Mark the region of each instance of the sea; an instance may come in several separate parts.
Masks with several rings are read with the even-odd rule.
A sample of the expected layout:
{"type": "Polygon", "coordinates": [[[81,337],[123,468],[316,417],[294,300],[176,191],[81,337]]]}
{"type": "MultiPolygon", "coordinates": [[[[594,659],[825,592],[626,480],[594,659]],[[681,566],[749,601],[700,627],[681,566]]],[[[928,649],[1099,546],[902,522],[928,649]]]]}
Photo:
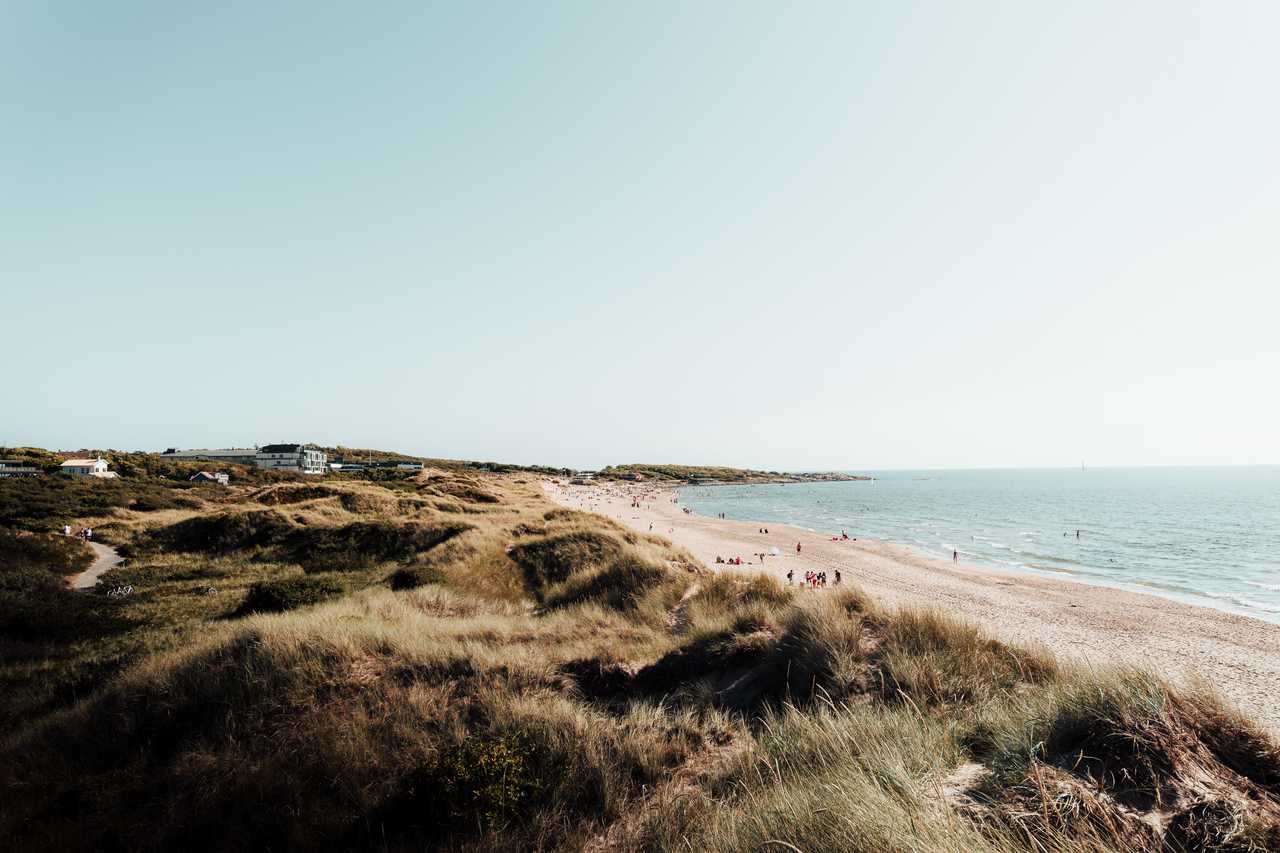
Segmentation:
{"type": "Polygon", "coordinates": [[[1280,466],[1194,467],[901,471],[862,472],[874,480],[778,484],[691,486],[679,490],[680,500],[697,514],[712,516],[722,512],[732,519],[789,524],[822,532],[890,541],[949,559],[954,548],[965,562],[1148,593],[1280,623],[1280,466]]]}

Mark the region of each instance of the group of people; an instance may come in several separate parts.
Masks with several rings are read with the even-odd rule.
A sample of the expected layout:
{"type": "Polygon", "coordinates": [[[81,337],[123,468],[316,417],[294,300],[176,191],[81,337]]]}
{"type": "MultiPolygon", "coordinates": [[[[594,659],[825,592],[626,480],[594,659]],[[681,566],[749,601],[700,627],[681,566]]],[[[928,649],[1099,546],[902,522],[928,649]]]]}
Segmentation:
{"type": "MultiPolygon", "coordinates": [[[[827,573],[824,571],[817,571],[811,570],[805,572],[804,577],[803,586],[814,589],[827,587],[828,583],[827,573]]],[[[833,586],[840,586],[842,577],[840,570],[834,570],[834,581],[833,586]]],[[[794,570],[788,570],[786,577],[789,586],[793,584],[794,574],[794,570]]]]}
{"type": "Polygon", "coordinates": [[[739,566],[743,564],[741,557],[731,557],[727,559],[720,557],[722,556],[717,555],[714,561],[718,564],[736,565],[739,566]]]}
{"type": "MultiPolygon", "coordinates": [[[[89,542],[92,538],[92,528],[85,527],[76,532],[75,536],[89,542]]],[[[72,529],[70,525],[64,525],[63,532],[65,536],[72,536],[72,529]]]]}

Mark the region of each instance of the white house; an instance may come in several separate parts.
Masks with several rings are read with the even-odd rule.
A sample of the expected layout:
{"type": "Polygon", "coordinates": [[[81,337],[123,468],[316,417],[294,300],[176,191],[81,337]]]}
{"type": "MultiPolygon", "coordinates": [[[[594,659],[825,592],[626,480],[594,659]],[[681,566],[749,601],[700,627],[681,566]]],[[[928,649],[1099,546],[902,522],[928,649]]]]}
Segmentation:
{"type": "Polygon", "coordinates": [[[207,483],[216,483],[224,486],[229,484],[229,475],[225,472],[218,472],[200,471],[188,478],[190,482],[207,483]]]}
{"type": "Polygon", "coordinates": [[[326,454],[321,451],[298,444],[272,444],[259,448],[256,457],[256,464],[259,468],[273,470],[288,470],[306,474],[320,475],[326,472],[326,454]]]}
{"type": "Polygon", "coordinates": [[[108,470],[108,464],[103,458],[74,458],[63,461],[60,466],[61,473],[66,475],[81,476],[91,476],[103,478],[116,477],[115,473],[108,470]]]}

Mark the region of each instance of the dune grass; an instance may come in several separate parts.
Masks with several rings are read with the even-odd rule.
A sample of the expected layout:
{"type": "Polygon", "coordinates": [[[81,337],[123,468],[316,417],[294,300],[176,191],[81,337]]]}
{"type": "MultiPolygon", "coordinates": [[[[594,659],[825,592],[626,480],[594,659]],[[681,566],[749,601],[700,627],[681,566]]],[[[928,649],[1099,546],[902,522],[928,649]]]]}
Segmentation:
{"type": "Polygon", "coordinates": [[[1280,849],[1280,746],[1202,685],[1175,688],[1141,672],[1064,666],[1043,649],[1012,647],[932,610],[883,608],[859,590],[796,593],[765,576],[708,573],[685,551],[597,516],[554,508],[526,476],[431,470],[390,485],[343,480],[234,489],[157,523],[138,510],[115,514],[132,557],[116,577],[138,591],[120,602],[91,595],[75,599],[113,608],[122,621],[106,634],[22,641],[2,633],[9,727],[0,749],[0,834],[13,850],[483,850],[1240,851],[1280,849]]]}

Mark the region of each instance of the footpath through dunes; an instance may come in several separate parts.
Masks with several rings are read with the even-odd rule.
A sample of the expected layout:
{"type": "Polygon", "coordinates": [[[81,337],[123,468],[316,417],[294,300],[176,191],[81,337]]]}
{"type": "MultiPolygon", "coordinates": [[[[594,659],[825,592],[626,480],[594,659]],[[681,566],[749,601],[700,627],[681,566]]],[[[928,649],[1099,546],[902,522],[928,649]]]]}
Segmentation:
{"type": "Polygon", "coordinates": [[[75,590],[85,590],[90,589],[97,585],[102,575],[111,570],[121,563],[124,559],[111,547],[102,543],[92,542],[86,542],[94,553],[94,560],[87,570],[68,577],[68,585],[75,590]]]}
{"type": "Polygon", "coordinates": [[[1042,644],[1061,657],[1098,665],[1125,664],[1149,669],[1176,681],[1203,678],[1273,731],[1280,733],[1280,625],[1149,595],[933,559],[908,548],[874,540],[832,541],[830,531],[813,531],[785,525],[766,524],[709,518],[684,513],[672,490],[640,484],[563,485],[550,480],[543,485],[549,497],[567,507],[596,512],[637,529],[662,534],[718,570],[715,557],[743,557],[743,570],[764,571],[781,581],[790,568],[800,578],[807,569],[841,571],[845,584],[855,584],[883,603],[934,607],[983,627],[1002,640],[1023,644],[1042,644]]]}

